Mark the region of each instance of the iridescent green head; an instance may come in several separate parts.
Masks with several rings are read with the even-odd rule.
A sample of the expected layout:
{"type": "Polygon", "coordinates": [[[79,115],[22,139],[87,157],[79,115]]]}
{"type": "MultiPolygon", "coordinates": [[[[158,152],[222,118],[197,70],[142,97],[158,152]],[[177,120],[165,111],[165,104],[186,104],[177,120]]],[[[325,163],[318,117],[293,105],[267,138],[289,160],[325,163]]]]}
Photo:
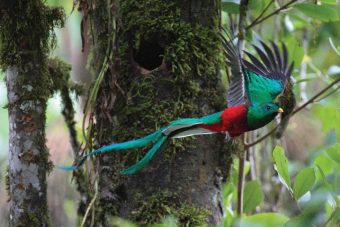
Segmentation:
{"type": "Polygon", "coordinates": [[[277,114],[283,112],[283,109],[278,106],[280,105],[270,102],[272,103],[265,103],[254,106],[250,106],[248,109],[247,116],[247,123],[249,128],[253,130],[256,129],[260,128],[264,126],[274,119],[277,114]]]}

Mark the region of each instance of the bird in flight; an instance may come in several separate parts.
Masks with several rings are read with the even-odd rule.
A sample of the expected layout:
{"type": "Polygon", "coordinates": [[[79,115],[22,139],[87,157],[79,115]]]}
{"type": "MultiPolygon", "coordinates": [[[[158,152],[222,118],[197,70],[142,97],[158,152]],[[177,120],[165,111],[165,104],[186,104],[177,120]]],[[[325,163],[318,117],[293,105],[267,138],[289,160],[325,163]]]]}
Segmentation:
{"type": "Polygon", "coordinates": [[[283,92],[289,80],[293,67],[293,62],[289,66],[288,52],[286,47],[283,43],[281,49],[272,41],[270,47],[261,41],[261,46],[253,46],[259,58],[246,51],[249,61],[241,57],[239,50],[231,41],[228,41],[222,37],[222,40],[226,57],[226,63],[231,69],[230,85],[228,90],[227,99],[227,106],[223,111],[197,118],[185,118],[176,120],[170,123],[166,126],[142,138],[132,140],[120,143],[114,143],[107,145],[95,150],[84,156],[74,166],[59,166],[60,169],[73,171],[80,167],[88,157],[100,153],[144,147],[150,144],[154,144],[151,148],[140,161],[128,168],[122,171],[122,174],[132,174],[144,167],[161,148],[166,141],[173,138],[180,138],[197,135],[220,133],[226,133],[231,137],[235,137],[249,131],[255,130],[264,126],[273,120],[277,114],[284,111],[279,105],[278,98],[283,92]]]}

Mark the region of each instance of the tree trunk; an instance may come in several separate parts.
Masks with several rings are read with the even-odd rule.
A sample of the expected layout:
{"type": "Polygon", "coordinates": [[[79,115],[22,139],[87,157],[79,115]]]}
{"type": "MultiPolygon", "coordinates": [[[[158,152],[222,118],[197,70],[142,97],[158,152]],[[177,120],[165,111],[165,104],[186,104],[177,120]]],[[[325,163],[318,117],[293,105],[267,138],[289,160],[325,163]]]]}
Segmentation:
{"type": "Polygon", "coordinates": [[[6,76],[7,76],[8,99],[9,107],[9,129],[10,133],[9,140],[9,175],[10,213],[10,226],[23,226],[29,223],[33,226],[48,226],[50,221],[47,207],[46,174],[52,166],[48,163],[48,152],[45,145],[45,119],[46,101],[32,99],[20,100],[19,98],[24,89],[30,90],[35,88],[28,84],[24,85],[19,83],[25,77],[35,77],[37,72],[33,70],[26,73],[19,72],[18,68],[14,67],[7,70],[6,76]]]}
{"type": "MultiPolygon", "coordinates": [[[[106,103],[110,94],[114,94],[114,105],[104,112],[101,106],[97,105],[97,132],[103,139],[98,144],[102,145],[113,142],[120,142],[144,136],[174,120],[186,117],[198,117],[222,110],[224,105],[224,90],[217,72],[221,48],[218,33],[219,11],[219,2],[215,0],[180,1],[148,0],[140,2],[132,0],[123,0],[111,7],[117,9],[118,35],[113,49],[115,58],[113,70],[105,78],[102,84],[107,88],[99,92],[98,103],[106,103]],[[111,113],[109,117],[104,113],[111,113]]],[[[221,201],[221,182],[227,176],[231,161],[231,151],[224,144],[224,135],[212,135],[173,140],[143,169],[135,174],[127,176],[119,175],[120,170],[134,163],[144,155],[147,149],[109,153],[101,156],[99,169],[100,221],[104,226],[109,226],[110,215],[118,215],[132,220],[141,225],[160,222],[162,217],[173,214],[184,225],[196,226],[204,223],[213,224],[220,223],[223,213],[221,201]]],[[[100,37],[107,41],[107,36],[97,34],[97,44],[101,44],[100,37]]],[[[103,18],[103,14],[93,14],[98,18],[103,18]]],[[[103,25],[104,19],[97,25],[103,25]]]]}
{"type": "Polygon", "coordinates": [[[51,9],[45,6],[43,2],[38,0],[3,0],[0,5],[0,43],[0,65],[6,72],[6,77],[8,97],[9,125],[9,168],[8,185],[10,200],[10,215],[9,220],[10,226],[50,226],[50,220],[47,206],[46,175],[52,168],[52,164],[48,159],[48,153],[45,143],[45,112],[48,99],[52,92],[53,88],[47,66],[47,55],[51,44],[49,39],[51,31],[55,25],[63,25],[63,11],[59,9],[51,9]]]}

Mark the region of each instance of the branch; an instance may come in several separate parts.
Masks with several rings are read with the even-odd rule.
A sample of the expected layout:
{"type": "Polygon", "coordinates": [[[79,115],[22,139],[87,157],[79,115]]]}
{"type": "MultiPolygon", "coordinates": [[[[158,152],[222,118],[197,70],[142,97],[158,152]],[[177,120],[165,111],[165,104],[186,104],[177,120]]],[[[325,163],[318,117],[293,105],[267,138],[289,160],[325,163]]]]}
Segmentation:
{"type": "MultiPolygon", "coordinates": [[[[338,78],[318,93],[315,95],[302,105],[293,111],[291,115],[292,116],[303,109],[304,108],[308,105],[312,103],[320,96],[328,90],[334,86],[332,85],[338,84],[336,83],[340,82],[340,78],[338,78]]],[[[244,145],[246,146],[244,147],[248,148],[253,146],[261,142],[271,135],[271,134],[275,132],[278,126],[277,124],[273,129],[266,134],[255,141],[244,145]]]]}
{"type": "Polygon", "coordinates": [[[327,86],[325,88],[315,95],[305,103],[296,109],[292,112],[292,115],[296,114],[298,112],[311,103],[320,96],[324,93],[329,89],[333,87],[333,86],[339,82],[340,82],[340,78],[337,79],[327,86]]]}
{"type": "Polygon", "coordinates": [[[96,200],[98,196],[98,183],[96,180],[95,185],[95,193],[92,199],[87,208],[84,216],[81,223],[80,227],[84,227],[86,223],[87,218],[91,209],[95,209],[93,208],[96,200]]]}
{"type": "MultiPolygon", "coordinates": [[[[255,23],[260,19],[261,19],[261,18],[267,10],[268,10],[272,3],[274,3],[275,0],[271,0],[261,13],[251,24],[251,25],[255,23]]],[[[248,28],[250,26],[249,24],[248,28]]]]}
{"type": "MultiPolygon", "coordinates": [[[[243,212],[243,203],[244,183],[244,174],[245,154],[245,150],[244,150],[240,152],[239,157],[239,171],[238,182],[237,203],[237,213],[240,217],[241,216],[243,212]]],[[[238,39],[239,37],[238,43],[238,47],[241,53],[244,46],[244,42],[243,42],[245,35],[245,25],[246,21],[248,4],[249,0],[241,0],[240,7],[239,26],[238,28],[239,32],[238,39]]],[[[246,136],[244,134],[243,139],[244,139],[243,143],[245,142],[245,138],[246,136]]]]}
{"type": "Polygon", "coordinates": [[[291,1],[282,6],[273,12],[266,16],[261,19],[255,19],[250,25],[246,26],[245,30],[246,29],[247,30],[256,25],[261,23],[265,20],[266,20],[274,15],[278,14],[279,13],[283,10],[287,8],[292,4],[298,1],[299,0],[291,0],[291,1]]]}
{"type": "MultiPolygon", "coordinates": [[[[241,151],[239,155],[239,169],[238,178],[237,195],[237,213],[240,217],[242,215],[243,211],[243,199],[244,177],[244,172],[245,156],[245,152],[243,151],[241,151]]],[[[245,140],[245,137],[244,138],[245,140]]]]}
{"type": "Polygon", "coordinates": [[[339,88],[340,90],[340,86],[337,87],[333,90],[324,96],[314,101],[315,102],[319,102],[324,99],[330,96],[335,93],[339,88]]]}

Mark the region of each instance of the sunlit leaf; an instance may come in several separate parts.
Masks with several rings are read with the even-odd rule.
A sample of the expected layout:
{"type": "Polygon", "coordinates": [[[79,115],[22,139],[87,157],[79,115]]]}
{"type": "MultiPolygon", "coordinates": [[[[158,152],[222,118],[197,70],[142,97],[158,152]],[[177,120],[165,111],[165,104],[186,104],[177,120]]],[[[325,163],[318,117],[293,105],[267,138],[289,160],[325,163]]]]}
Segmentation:
{"type": "Polygon", "coordinates": [[[290,61],[294,61],[294,65],[297,66],[299,66],[301,63],[304,56],[304,50],[300,44],[294,37],[290,36],[285,40],[285,43],[287,47],[289,55],[290,61]]]}
{"type": "Polygon", "coordinates": [[[327,219],[326,224],[328,223],[332,223],[333,225],[331,226],[339,226],[340,224],[340,207],[337,207],[332,213],[328,220],[327,219]]]}
{"type": "Polygon", "coordinates": [[[340,164],[340,144],[338,143],[333,146],[329,148],[328,148],[326,152],[331,159],[339,164],[340,164]]]}
{"type": "Polygon", "coordinates": [[[231,205],[233,194],[237,191],[237,187],[233,184],[231,180],[228,181],[228,182],[223,185],[222,197],[223,207],[227,207],[231,205]]]}
{"type": "Polygon", "coordinates": [[[125,219],[117,217],[113,217],[111,223],[111,224],[115,226],[126,227],[135,227],[137,226],[133,223],[125,219]]]}
{"type": "Polygon", "coordinates": [[[290,19],[293,24],[294,28],[297,29],[302,29],[312,27],[311,23],[306,20],[306,19],[301,17],[297,15],[292,13],[288,13],[287,16],[289,16],[290,19]]]}
{"type": "Polygon", "coordinates": [[[263,194],[261,190],[260,182],[257,180],[252,180],[254,181],[250,181],[245,184],[244,192],[244,196],[243,207],[245,213],[251,212],[252,211],[262,202],[263,198],[263,194]]]}
{"type": "Polygon", "coordinates": [[[240,0],[222,0],[222,10],[227,13],[232,14],[238,14],[239,12],[239,8],[240,0]]]}
{"type": "Polygon", "coordinates": [[[233,211],[229,208],[227,207],[225,210],[223,220],[223,227],[231,227],[233,226],[234,218],[235,218],[234,215],[233,211]]]}
{"type": "Polygon", "coordinates": [[[243,217],[240,222],[239,225],[241,227],[248,227],[252,226],[261,227],[277,227],[281,226],[289,220],[289,218],[282,214],[276,213],[261,213],[250,216],[244,217],[243,217]]]}
{"type": "Polygon", "coordinates": [[[338,108],[336,109],[335,118],[335,129],[337,140],[338,141],[340,141],[340,109],[338,108]]]}
{"type": "Polygon", "coordinates": [[[275,164],[275,168],[279,175],[280,181],[286,186],[289,191],[292,191],[291,187],[291,183],[288,171],[288,160],[285,155],[284,152],[283,148],[278,145],[274,148],[273,153],[273,159],[275,164]]]}
{"type": "Polygon", "coordinates": [[[272,0],[250,0],[249,3],[248,8],[249,6],[249,8],[253,14],[251,14],[255,17],[259,16],[261,13],[269,3],[272,0]]]}
{"type": "Polygon", "coordinates": [[[315,182],[315,173],[313,168],[309,167],[302,170],[298,173],[295,179],[294,184],[293,192],[295,200],[297,200],[306,193],[311,190],[315,182]]]}
{"type": "Polygon", "coordinates": [[[323,3],[334,5],[337,5],[337,0],[321,0],[322,4],[323,3]]]}
{"type": "Polygon", "coordinates": [[[331,160],[331,159],[324,155],[321,155],[319,156],[314,159],[314,163],[321,168],[324,174],[327,175],[331,172],[333,168],[333,164],[331,160]]]}
{"type": "Polygon", "coordinates": [[[297,9],[307,16],[324,22],[338,21],[340,19],[339,14],[336,8],[329,6],[324,4],[320,5],[308,3],[303,3],[299,4],[293,5],[295,6],[293,7],[297,9]]]}

